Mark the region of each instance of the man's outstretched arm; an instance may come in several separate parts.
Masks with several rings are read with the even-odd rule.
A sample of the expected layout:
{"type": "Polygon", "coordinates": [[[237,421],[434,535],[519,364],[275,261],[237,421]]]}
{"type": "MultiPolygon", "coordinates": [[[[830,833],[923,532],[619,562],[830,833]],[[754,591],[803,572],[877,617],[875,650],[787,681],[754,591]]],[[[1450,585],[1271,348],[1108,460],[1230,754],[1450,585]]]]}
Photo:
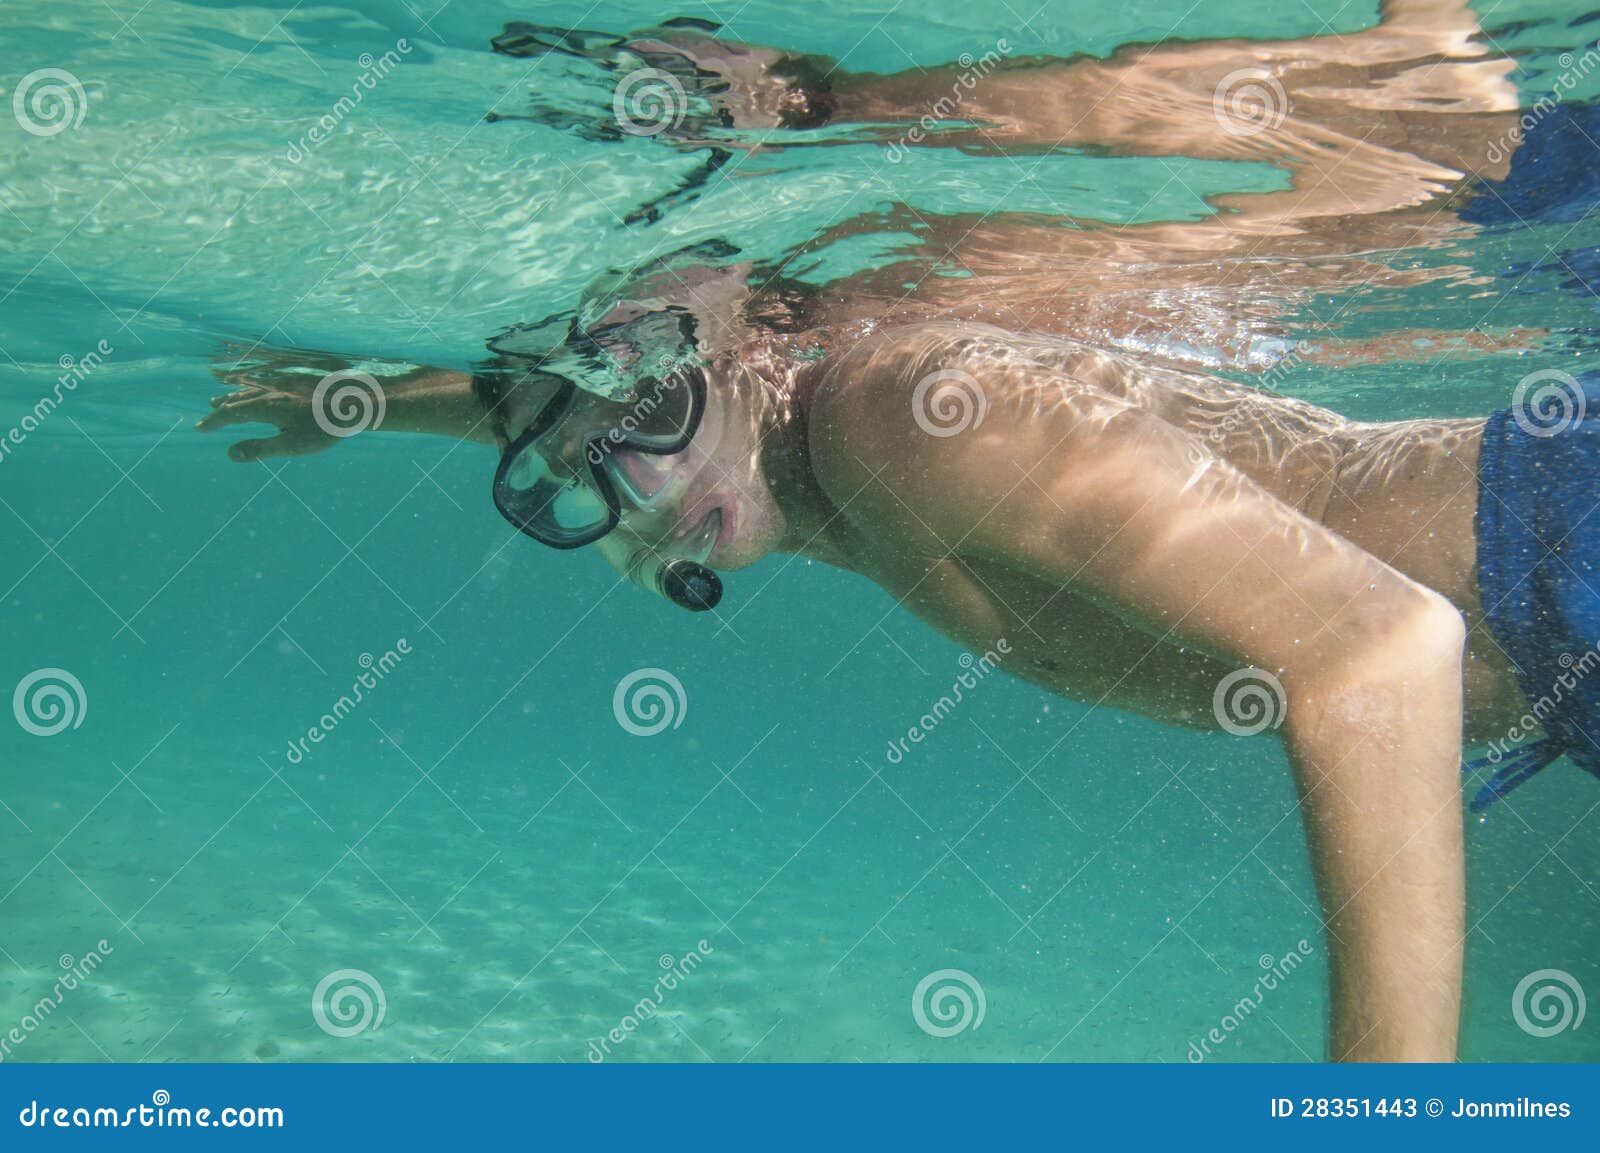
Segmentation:
{"type": "Polygon", "coordinates": [[[826,389],[812,416],[819,467],[859,471],[840,480],[862,488],[851,513],[931,531],[960,554],[1002,564],[1050,581],[1119,615],[1161,643],[1195,646],[1232,666],[1253,665],[1280,678],[1287,700],[1286,742],[1298,785],[1325,919],[1332,981],[1331,1056],[1337,1059],[1446,1061],[1455,1059],[1463,945],[1464,869],[1459,784],[1463,623],[1451,604],[1285,504],[1165,422],[1064,378],[1019,366],[999,371],[1033,380],[984,380],[998,370],[976,361],[945,366],[967,372],[985,386],[991,404],[983,422],[953,437],[922,436],[913,425],[910,387],[867,388],[858,373],[851,389],[826,389]]]}
{"type": "MultiPolygon", "coordinates": [[[[226,355],[213,370],[220,380],[235,390],[211,398],[211,411],[195,425],[202,433],[249,423],[273,424],[280,430],[276,435],[238,441],[228,448],[231,459],[247,463],[276,456],[307,455],[329,448],[340,439],[327,430],[343,423],[327,410],[334,400],[325,392],[319,421],[316,387],[329,374],[351,370],[354,362],[310,350],[254,348],[243,362],[230,363],[226,355]]],[[[383,394],[383,415],[378,430],[432,434],[488,444],[497,444],[495,426],[468,373],[423,367],[371,378],[383,394]]]]}

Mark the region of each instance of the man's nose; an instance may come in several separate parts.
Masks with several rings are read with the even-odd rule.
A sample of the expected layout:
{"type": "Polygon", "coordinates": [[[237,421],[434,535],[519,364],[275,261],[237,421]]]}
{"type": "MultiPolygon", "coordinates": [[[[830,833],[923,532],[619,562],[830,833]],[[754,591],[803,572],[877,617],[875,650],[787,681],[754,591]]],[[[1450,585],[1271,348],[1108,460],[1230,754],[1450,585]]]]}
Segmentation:
{"type": "Polygon", "coordinates": [[[636,452],[625,447],[618,447],[610,455],[611,465],[622,481],[621,487],[632,502],[642,508],[649,508],[653,500],[660,495],[672,475],[676,463],[674,457],[636,452]]]}

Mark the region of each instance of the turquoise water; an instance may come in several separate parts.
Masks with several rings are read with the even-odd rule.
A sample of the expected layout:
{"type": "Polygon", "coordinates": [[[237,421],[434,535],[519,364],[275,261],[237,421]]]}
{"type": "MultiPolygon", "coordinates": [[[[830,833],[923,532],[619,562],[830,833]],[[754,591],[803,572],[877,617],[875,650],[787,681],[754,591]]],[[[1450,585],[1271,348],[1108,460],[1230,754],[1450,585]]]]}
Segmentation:
{"type": "MultiPolygon", "coordinates": [[[[564,307],[596,271],[713,235],[768,258],[881,201],[879,149],[867,144],[761,156],[653,229],[620,229],[616,218],[679,179],[690,162],[646,140],[606,146],[533,126],[483,125],[484,111],[579,84],[575,65],[492,56],[486,42],[508,18],[626,30],[675,13],[642,4],[517,6],[454,0],[434,14],[386,3],[242,6],[154,1],[136,13],[85,2],[6,11],[6,91],[36,67],[69,69],[85,89],[83,122],[51,137],[0,128],[0,426],[15,426],[73,360],[110,348],[63,404],[0,461],[5,687],[44,667],[68,670],[82,686],[74,727],[47,737],[0,725],[0,1034],[95,952],[97,967],[14,1043],[6,1059],[580,1060],[614,1027],[613,1059],[1183,1059],[1267,970],[1307,940],[1310,957],[1215,1049],[1218,1059],[1299,1060],[1321,1055],[1325,956],[1293,789],[1277,743],[1187,733],[1066,702],[1000,676],[897,765],[884,752],[961,674],[961,654],[859,578],[781,557],[732,576],[723,622],[675,612],[623,586],[595,556],[549,554],[512,533],[487,500],[490,453],[423,437],[364,437],[308,460],[240,468],[191,427],[218,386],[207,371],[221,340],[285,344],[464,368],[499,328],[564,307]],[[918,982],[944,968],[969,973],[984,993],[982,1025],[945,1038],[921,1029],[911,1009],[918,982]],[[683,687],[672,728],[638,737],[617,722],[613,691],[637,668],[664,669],[683,687]],[[312,1013],[318,982],[344,969],[382,989],[382,1024],[340,1037],[312,1013]],[[285,152],[399,38],[413,47],[328,140],[297,164],[285,152]],[[365,670],[364,659],[386,669],[366,700],[304,753],[289,751],[365,670]],[[693,953],[697,964],[635,1029],[622,1021],[693,953]]],[[[1574,1061],[1600,1056],[1594,1025],[1534,1038],[1512,1019],[1512,990],[1531,970],[1559,969],[1600,990],[1600,828],[1592,782],[1565,768],[1469,830],[1470,906],[1464,1057],[1574,1061]]],[[[1407,260],[1461,264],[1472,276],[1323,302],[1347,334],[1470,326],[1495,297],[1495,326],[1562,329],[1571,349],[1589,348],[1596,298],[1561,288],[1561,268],[1497,282],[1502,268],[1600,240],[1596,224],[1538,225],[1407,260]]],[[[728,21],[738,38],[832,54],[852,69],[885,71],[948,60],[994,39],[994,13],[956,2],[794,6],[761,1],[685,13],[728,21]]],[[[1059,1],[1002,29],[1019,54],[1105,53],[1130,40],[1311,36],[1325,26],[1302,6],[1168,0],[1089,10],[1059,1]]],[[[1265,165],[1060,155],[1038,166],[1051,209],[1114,223],[1202,218],[1208,195],[1278,186],[1265,165]]],[[[1519,371],[1490,359],[1292,372],[1277,387],[1363,418],[1483,414],[1502,403],[1519,371]]],[[[1595,38],[1583,5],[1517,2],[1491,16],[1531,103],[1565,52],[1595,38]]],[[[928,213],[988,210],[1009,160],[931,154],[895,190],[928,213]]],[[[1371,5],[1321,6],[1335,32],[1369,26],[1371,5]]],[[[1021,186],[1006,207],[1039,209],[1021,186]]]]}

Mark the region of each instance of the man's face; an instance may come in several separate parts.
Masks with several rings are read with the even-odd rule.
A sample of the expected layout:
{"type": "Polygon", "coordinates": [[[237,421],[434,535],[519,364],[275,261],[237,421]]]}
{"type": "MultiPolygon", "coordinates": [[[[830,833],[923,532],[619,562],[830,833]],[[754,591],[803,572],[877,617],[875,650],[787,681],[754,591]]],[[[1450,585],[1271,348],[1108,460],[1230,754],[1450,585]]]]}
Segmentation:
{"type": "MultiPolygon", "coordinates": [[[[787,526],[760,465],[767,398],[761,383],[729,354],[702,368],[678,369],[651,380],[627,401],[605,399],[580,390],[572,395],[559,420],[532,445],[552,496],[542,507],[574,510],[573,522],[604,511],[593,475],[603,473],[620,506],[619,532],[637,547],[644,544],[663,554],[701,561],[717,568],[742,568],[777,547],[787,526]],[[679,451],[648,451],[680,442],[690,426],[694,433],[679,451]]],[[[518,413],[531,419],[538,407],[530,402],[518,413]]],[[[508,426],[514,438],[525,421],[513,421],[508,426]]]]}
{"type": "Polygon", "coordinates": [[[681,454],[659,455],[637,452],[624,445],[610,447],[608,467],[618,483],[623,505],[622,529],[664,553],[699,559],[717,569],[740,569],[777,548],[787,525],[760,466],[764,426],[762,385],[730,359],[720,358],[706,369],[706,406],[698,428],[688,447],[681,454]]]}

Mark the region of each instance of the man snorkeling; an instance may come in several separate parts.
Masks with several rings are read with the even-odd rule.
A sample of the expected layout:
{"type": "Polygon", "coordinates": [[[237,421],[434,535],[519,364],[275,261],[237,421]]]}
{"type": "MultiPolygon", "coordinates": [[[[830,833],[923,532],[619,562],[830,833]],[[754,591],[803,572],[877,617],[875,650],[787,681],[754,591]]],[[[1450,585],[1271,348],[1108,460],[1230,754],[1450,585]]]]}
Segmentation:
{"type": "MultiPolygon", "coordinates": [[[[1600,387],[1552,368],[1533,401],[1484,419],[1367,423],[1196,370],[1240,352],[1225,292],[1270,292],[1258,283],[1208,284],[1173,321],[1192,356],[1132,352],[1153,316],[1127,300],[1098,312],[1090,342],[1073,336],[1084,314],[1055,307],[1068,274],[1026,249],[1036,280],[999,278],[1003,306],[984,310],[985,276],[964,281],[964,301],[946,301],[944,284],[885,303],[874,274],[809,291],[710,242],[595,285],[574,312],[500,334],[479,373],[407,368],[383,379],[387,430],[434,433],[496,446],[495,504],[519,531],[557,550],[595,544],[619,571],[688,608],[717,610],[717,571],[736,571],[773,552],[810,557],[865,576],[955,642],[980,651],[1007,637],[1010,671],[1062,696],[1202,729],[1222,725],[1217,688],[1246,669],[1283,693],[1283,740],[1297,782],[1327,929],[1332,987],[1331,1057],[1352,1060],[1450,1060],[1455,1058],[1465,929],[1461,741],[1506,730],[1600,634],[1600,521],[1581,492],[1549,483],[1568,473],[1592,475],[1600,445],[1600,387]],[[1554,398],[1568,420],[1541,420],[1554,398]]],[[[218,373],[238,390],[216,398],[202,430],[265,421],[281,432],[231,446],[241,462],[317,451],[333,443],[305,369],[348,373],[346,361],[304,351],[253,348],[218,373]]],[[[1298,217],[1283,199],[1208,221],[1161,227],[1190,273],[1253,229],[1282,251],[1308,245],[1353,264],[1359,244],[1340,252],[1318,185],[1301,190],[1315,207],[1298,217]]],[[[1600,687],[1580,684],[1542,717],[1545,739],[1516,751],[1475,795],[1475,808],[1496,802],[1562,754],[1600,776],[1600,687]]],[[[1441,162],[1405,152],[1389,174],[1376,156],[1349,216],[1381,230],[1399,228],[1418,203],[1408,172],[1441,162]]],[[[1442,2],[1386,5],[1421,53],[1437,51],[1462,6],[1442,2]]],[[[1127,271],[1116,259],[1148,233],[1098,232],[1099,260],[1071,268],[1080,296],[1127,271]]],[[[1015,219],[991,227],[989,244],[1027,233],[1039,224],[1015,219]]],[[[1422,199],[1455,196],[1466,179],[1458,170],[1422,199]]]]}

